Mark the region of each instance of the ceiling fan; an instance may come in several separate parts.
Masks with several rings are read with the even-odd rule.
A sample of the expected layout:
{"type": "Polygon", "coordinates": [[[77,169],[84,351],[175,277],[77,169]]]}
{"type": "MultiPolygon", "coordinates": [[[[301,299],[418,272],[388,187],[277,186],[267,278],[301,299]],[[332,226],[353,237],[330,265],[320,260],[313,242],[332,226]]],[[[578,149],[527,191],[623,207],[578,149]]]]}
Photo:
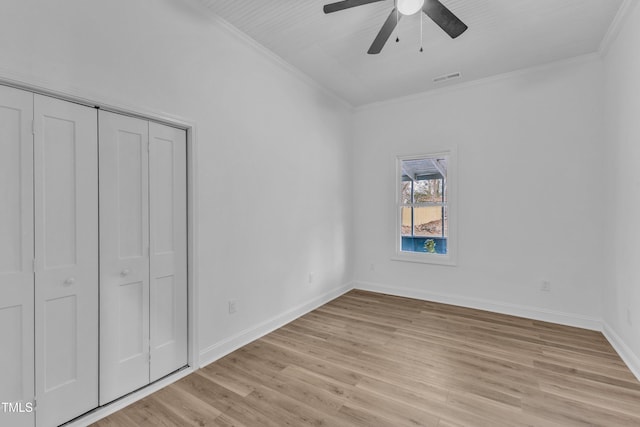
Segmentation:
{"type": "MultiPolygon", "coordinates": [[[[438,0],[395,0],[395,6],[389,15],[369,49],[367,54],[376,54],[380,53],[386,42],[396,27],[401,17],[415,14],[421,10],[452,38],[455,38],[462,34],[468,27],[438,0]]],[[[345,0],[329,4],[324,6],[324,13],[327,14],[354,7],[386,0],[345,0]]]]}

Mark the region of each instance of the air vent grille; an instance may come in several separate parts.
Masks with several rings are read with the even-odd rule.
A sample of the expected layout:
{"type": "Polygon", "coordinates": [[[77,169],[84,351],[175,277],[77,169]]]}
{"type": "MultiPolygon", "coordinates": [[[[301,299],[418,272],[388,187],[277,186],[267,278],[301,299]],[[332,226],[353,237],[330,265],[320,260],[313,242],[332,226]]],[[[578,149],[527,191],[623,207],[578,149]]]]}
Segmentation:
{"type": "Polygon", "coordinates": [[[452,73],[436,77],[433,80],[434,83],[439,83],[450,80],[460,78],[462,73],[458,72],[453,72],[455,73],[452,73]]]}

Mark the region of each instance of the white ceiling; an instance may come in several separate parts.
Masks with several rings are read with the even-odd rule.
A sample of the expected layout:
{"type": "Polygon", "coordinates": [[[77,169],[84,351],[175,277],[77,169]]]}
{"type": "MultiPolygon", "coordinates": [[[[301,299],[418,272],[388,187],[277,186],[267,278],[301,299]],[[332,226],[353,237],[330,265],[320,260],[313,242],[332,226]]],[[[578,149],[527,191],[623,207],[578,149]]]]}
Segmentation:
{"type": "Polygon", "coordinates": [[[422,13],[400,20],[399,32],[400,42],[395,44],[395,32],[379,55],[367,55],[367,50],[393,7],[393,0],[387,0],[325,15],[321,7],[334,0],[198,0],[202,5],[354,106],[395,98],[555,61],[597,51],[613,22],[623,0],[440,0],[470,28],[457,39],[450,39],[436,24],[422,13]],[[463,77],[442,83],[434,83],[433,78],[459,71],[463,77]],[[420,15],[423,19],[424,53],[419,53],[420,15]]]}

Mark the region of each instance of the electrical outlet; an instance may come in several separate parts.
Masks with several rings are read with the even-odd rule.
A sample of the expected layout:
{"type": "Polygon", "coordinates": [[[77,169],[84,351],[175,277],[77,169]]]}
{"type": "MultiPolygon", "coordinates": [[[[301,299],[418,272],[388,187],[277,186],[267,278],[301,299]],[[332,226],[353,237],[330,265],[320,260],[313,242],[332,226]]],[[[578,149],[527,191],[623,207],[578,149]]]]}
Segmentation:
{"type": "Polygon", "coordinates": [[[231,314],[236,313],[237,309],[237,300],[233,299],[228,301],[228,310],[229,314],[231,314]]]}
{"type": "Polygon", "coordinates": [[[541,283],[540,290],[543,292],[551,292],[551,282],[548,280],[543,280],[541,283]]]}
{"type": "Polygon", "coordinates": [[[310,272],[308,276],[308,282],[309,284],[313,284],[315,279],[315,274],[314,272],[310,272]]]}
{"type": "Polygon", "coordinates": [[[629,308],[627,308],[626,313],[626,319],[629,326],[632,326],[632,321],[631,312],[629,308]]]}

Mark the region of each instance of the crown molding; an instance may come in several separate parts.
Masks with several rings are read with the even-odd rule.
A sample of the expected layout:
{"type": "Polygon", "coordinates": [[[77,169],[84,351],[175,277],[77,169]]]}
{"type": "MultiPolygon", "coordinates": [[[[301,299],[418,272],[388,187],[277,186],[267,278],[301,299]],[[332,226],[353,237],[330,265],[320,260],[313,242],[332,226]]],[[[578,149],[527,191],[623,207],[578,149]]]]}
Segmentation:
{"type": "Polygon", "coordinates": [[[281,57],[240,30],[232,24],[216,14],[203,4],[202,0],[183,0],[183,2],[189,5],[198,12],[203,14],[215,25],[237,40],[241,42],[251,49],[295,78],[311,87],[320,91],[336,101],[352,113],[356,108],[346,100],[337,94],[321,84],[299,69],[291,64],[281,57]]]}
{"type": "Polygon", "coordinates": [[[606,56],[611,46],[615,41],[631,13],[638,3],[638,0],[623,0],[623,2],[618,10],[618,11],[598,48],[598,54],[602,57],[606,56]]]}
{"type": "Polygon", "coordinates": [[[597,61],[601,61],[601,56],[597,53],[589,53],[573,57],[564,59],[540,65],[520,69],[482,78],[440,88],[428,90],[418,93],[383,101],[366,104],[355,108],[355,113],[388,107],[394,105],[416,102],[447,93],[486,85],[520,76],[572,65],[592,62],[597,61]]]}

